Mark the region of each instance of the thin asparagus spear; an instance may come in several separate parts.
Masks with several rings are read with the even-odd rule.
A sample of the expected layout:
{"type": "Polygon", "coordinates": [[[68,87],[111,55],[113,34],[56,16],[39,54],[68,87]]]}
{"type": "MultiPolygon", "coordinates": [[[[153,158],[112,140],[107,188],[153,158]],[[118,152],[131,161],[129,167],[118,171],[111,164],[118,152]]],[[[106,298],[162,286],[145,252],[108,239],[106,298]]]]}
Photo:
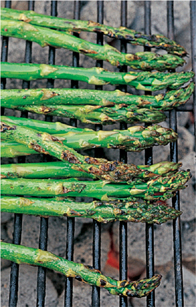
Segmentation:
{"type": "Polygon", "coordinates": [[[26,156],[34,154],[39,154],[39,153],[30,148],[29,148],[26,146],[25,145],[14,142],[7,142],[1,141],[1,146],[0,144],[1,152],[1,158],[13,158],[21,156],[26,156]]]}
{"type": "Polygon", "coordinates": [[[21,178],[15,179],[1,179],[1,193],[7,195],[27,195],[39,197],[52,197],[56,196],[77,197],[91,197],[102,200],[107,200],[112,197],[121,199],[122,198],[127,198],[132,201],[138,198],[142,198],[146,200],[165,200],[171,197],[172,193],[177,190],[185,188],[185,184],[190,178],[190,171],[180,171],[172,176],[155,178],[143,183],[141,179],[136,179],[128,184],[112,184],[102,180],[96,181],[78,181],[76,178],[72,179],[46,179],[48,180],[40,179],[25,179],[21,178]]]}
{"type": "Polygon", "coordinates": [[[10,108],[10,106],[14,108],[18,106],[39,105],[47,106],[48,105],[87,105],[112,106],[118,104],[128,105],[130,109],[136,110],[135,107],[164,110],[168,110],[186,103],[192,94],[195,86],[192,81],[187,87],[176,90],[168,91],[165,95],[161,94],[155,96],[149,95],[132,95],[118,90],[112,91],[91,90],[81,89],[57,89],[59,88],[51,89],[42,88],[38,89],[6,89],[1,91],[1,106],[4,107],[10,108]]]}
{"type": "MultiPolygon", "coordinates": [[[[46,178],[80,178],[82,177],[96,179],[96,175],[90,173],[86,173],[72,169],[71,165],[67,163],[61,162],[44,162],[40,163],[35,163],[13,164],[7,164],[1,165],[1,178],[21,178],[19,177],[31,179],[46,178]]],[[[138,177],[137,169],[139,169],[146,172],[146,179],[147,177],[147,171],[149,177],[154,178],[161,176],[169,176],[177,172],[182,165],[181,163],[170,162],[166,161],[164,161],[151,165],[138,165],[136,166],[132,164],[133,168],[135,167],[136,172],[135,177],[138,177]]],[[[129,163],[129,167],[131,166],[129,163]]]]}
{"type": "Polygon", "coordinates": [[[29,81],[33,80],[49,78],[52,79],[65,79],[83,81],[92,84],[96,85],[113,84],[113,85],[120,84],[129,85],[139,90],[152,91],[159,90],[167,88],[172,89],[176,89],[186,83],[189,82],[194,75],[194,72],[167,73],[155,72],[149,72],[145,71],[141,72],[134,72],[132,71],[124,73],[116,72],[111,72],[99,67],[86,68],[63,66],[40,64],[15,63],[1,62],[1,78],[12,78],[25,80],[29,81]]]}
{"type": "Polygon", "coordinates": [[[146,108],[136,108],[134,111],[133,109],[123,105],[119,105],[112,107],[106,107],[86,105],[69,106],[59,105],[50,105],[46,106],[30,105],[19,106],[15,107],[13,105],[8,108],[17,109],[23,111],[28,111],[39,114],[45,114],[53,116],[60,116],[70,118],[74,118],[79,120],[84,123],[89,124],[102,124],[104,125],[109,124],[113,124],[119,122],[125,122],[129,124],[138,123],[136,122],[155,123],[161,122],[166,119],[166,115],[160,111],[154,110],[150,110],[146,108]]]}
{"type": "Polygon", "coordinates": [[[91,21],[76,20],[61,18],[53,17],[37,13],[33,11],[17,10],[2,8],[1,11],[1,17],[20,21],[24,21],[31,24],[40,26],[47,27],[59,30],[68,30],[72,32],[78,32],[82,31],[102,33],[110,37],[126,40],[129,43],[135,45],[139,45],[157,48],[166,50],[170,53],[179,55],[180,56],[185,56],[187,53],[185,49],[174,41],[169,39],[164,36],[159,34],[147,35],[137,31],[123,27],[117,28],[91,21]]]}
{"type": "Polygon", "coordinates": [[[106,276],[102,275],[100,271],[96,270],[91,267],[81,264],[70,261],[46,251],[9,243],[1,242],[1,258],[6,259],[19,264],[24,263],[32,265],[36,265],[45,267],[61,273],[68,277],[72,277],[78,280],[107,289],[111,294],[116,295],[122,295],[131,297],[135,296],[138,297],[142,297],[147,295],[157,287],[160,285],[161,275],[155,275],[149,279],[145,279],[132,282],[126,281],[118,281],[106,276]]]}
{"type": "Polygon", "coordinates": [[[160,224],[175,218],[183,213],[158,201],[156,203],[146,202],[142,200],[135,202],[129,202],[116,200],[107,202],[94,201],[90,203],[76,202],[68,199],[54,198],[45,199],[41,198],[27,198],[3,196],[1,199],[1,212],[6,212],[49,217],[50,216],[58,216],[79,217],[90,218],[105,223],[118,220],[119,221],[155,223],[160,224]]]}
{"type": "Polygon", "coordinates": [[[123,53],[111,46],[107,44],[103,46],[98,44],[92,43],[85,40],[69,34],[46,28],[29,24],[22,21],[18,21],[7,19],[2,18],[1,23],[1,34],[8,37],[12,37],[24,39],[29,41],[38,43],[41,47],[50,46],[60,48],[64,48],[76,52],[84,54],[97,60],[104,60],[115,66],[126,65],[130,66],[132,69],[149,70],[153,70],[164,71],[168,69],[174,69],[179,66],[182,66],[185,62],[183,59],[175,55],[167,54],[161,55],[151,52],[138,52],[135,54],[129,54],[123,53]]]}

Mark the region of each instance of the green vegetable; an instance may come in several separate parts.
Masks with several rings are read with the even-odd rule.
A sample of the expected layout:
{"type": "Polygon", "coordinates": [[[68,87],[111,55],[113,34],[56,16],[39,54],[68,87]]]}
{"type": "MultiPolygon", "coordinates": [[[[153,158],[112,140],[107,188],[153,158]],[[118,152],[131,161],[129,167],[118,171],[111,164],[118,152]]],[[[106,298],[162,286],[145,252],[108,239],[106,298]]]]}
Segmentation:
{"type": "Polygon", "coordinates": [[[174,69],[179,66],[182,66],[185,62],[183,59],[175,55],[167,54],[161,55],[151,52],[138,52],[135,54],[129,54],[123,53],[111,46],[107,44],[103,46],[98,44],[92,43],[72,35],[62,32],[42,27],[29,24],[22,21],[17,21],[5,18],[6,19],[2,18],[1,23],[1,35],[9,37],[21,38],[29,41],[38,43],[41,47],[50,46],[60,48],[64,48],[76,52],[84,54],[97,60],[104,60],[111,63],[113,66],[127,65],[134,69],[147,70],[155,70],[164,71],[168,69],[174,69]]]}
{"type": "MultiPolygon", "coordinates": [[[[82,177],[96,179],[96,174],[86,173],[79,171],[73,169],[71,164],[63,162],[43,162],[41,163],[35,163],[5,164],[1,165],[1,178],[30,178],[34,179],[43,178],[76,178],[74,177],[80,178],[82,177]]],[[[177,172],[182,165],[181,163],[170,162],[166,161],[162,161],[162,162],[151,165],[137,165],[129,164],[129,170],[132,166],[132,176],[136,178],[141,178],[146,179],[151,178],[155,178],[159,176],[169,176],[177,172]]]]}
{"type": "Polygon", "coordinates": [[[63,105],[89,105],[108,106],[112,106],[121,104],[129,106],[130,110],[135,110],[136,107],[143,108],[164,110],[168,110],[186,103],[192,94],[195,86],[193,82],[186,87],[176,90],[168,91],[165,95],[161,94],[155,96],[149,95],[132,95],[118,90],[112,91],[77,89],[57,89],[59,88],[51,89],[42,88],[38,89],[6,89],[1,91],[1,103],[2,107],[15,108],[18,106],[39,105],[45,106],[52,105],[50,106],[63,105]]]}
{"type": "Polygon", "coordinates": [[[155,178],[143,183],[141,179],[136,179],[128,184],[111,184],[106,181],[99,180],[97,181],[79,181],[75,178],[71,179],[25,179],[21,178],[15,179],[1,179],[1,190],[2,194],[11,195],[27,195],[41,197],[52,197],[56,196],[77,197],[91,197],[102,200],[108,200],[109,197],[120,198],[127,198],[132,201],[138,198],[142,198],[146,200],[165,200],[173,196],[172,194],[177,190],[185,188],[185,184],[190,178],[190,171],[180,171],[172,176],[155,178]]]}
{"type": "Polygon", "coordinates": [[[124,39],[129,43],[135,45],[139,45],[157,48],[166,50],[170,53],[175,54],[182,56],[186,55],[187,53],[185,49],[174,41],[169,39],[162,35],[158,34],[149,35],[138,32],[134,30],[123,27],[118,28],[105,25],[94,22],[90,20],[89,21],[60,18],[39,14],[33,11],[17,10],[6,8],[1,8],[1,17],[10,19],[14,20],[23,21],[35,25],[52,28],[59,30],[64,30],[74,32],[79,32],[83,31],[92,32],[102,33],[110,37],[120,39],[124,39]]]}
{"type": "MultiPolygon", "coordinates": [[[[173,141],[177,138],[177,134],[175,134],[171,131],[167,129],[160,126],[148,126],[150,127],[136,126],[130,127],[126,130],[122,130],[104,131],[102,130],[96,131],[89,129],[80,129],[74,128],[72,132],[69,125],[66,132],[66,124],[65,127],[65,133],[58,134],[58,131],[52,135],[53,138],[57,138],[62,144],[67,146],[76,150],[82,149],[101,148],[117,148],[124,149],[128,151],[140,151],[151,146],[158,144],[165,145],[169,142],[173,141]]],[[[2,121],[8,122],[14,125],[22,124],[22,119],[17,120],[2,116],[2,121]]],[[[21,127],[26,127],[31,129],[35,127],[36,121],[31,124],[31,120],[26,120],[21,127]]],[[[1,133],[1,140],[7,140],[9,139],[14,140],[13,134],[1,133]]],[[[46,123],[42,129],[36,129],[36,131],[48,133],[48,130],[50,131],[50,123],[48,123],[49,129],[44,129],[46,127],[46,123]]],[[[18,150],[15,145],[16,152],[18,150]]],[[[7,146],[9,147],[9,142],[7,146]]],[[[63,123],[61,127],[63,127],[63,123]]],[[[25,153],[25,146],[24,151],[25,153]]]]}
{"type": "Polygon", "coordinates": [[[90,84],[98,85],[111,84],[115,85],[120,84],[129,85],[139,90],[152,91],[159,90],[167,88],[172,89],[177,89],[182,85],[190,81],[194,76],[194,72],[167,73],[155,72],[149,72],[145,71],[141,72],[134,72],[132,71],[124,73],[118,72],[111,72],[99,67],[86,68],[63,66],[40,64],[15,63],[1,62],[1,78],[14,78],[29,81],[48,78],[53,79],[65,79],[82,81],[86,82],[90,84]]]}
{"type": "MultiPolygon", "coordinates": [[[[81,155],[73,149],[63,145],[59,139],[47,133],[38,131],[33,129],[10,123],[8,120],[1,123],[1,135],[2,139],[14,141],[25,145],[38,152],[51,155],[63,161],[67,161],[73,164],[72,169],[94,174],[101,179],[105,179],[112,182],[127,181],[133,176],[133,171],[135,177],[135,168],[126,164],[116,161],[111,162],[104,159],[99,159],[81,155]]],[[[176,139],[177,137],[176,133],[171,129],[163,128],[159,126],[150,126],[146,128],[139,126],[129,128],[132,133],[135,131],[138,135],[141,135],[148,144],[166,144],[176,139]]],[[[140,142],[138,140],[134,140],[134,146],[137,147],[137,151],[139,151],[140,142]]]]}
{"type": "Polygon", "coordinates": [[[100,271],[96,270],[91,267],[81,264],[72,262],[53,254],[49,252],[24,246],[1,242],[1,258],[9,260],[18,264],[24,263],[32,265],[36,265],[48,268],[61,273],[68,277],[73,277],[78,280],[107,289],[111,294],[118,295],[123,295],[131,297],[135,296],[138,297],[142,297],[147,295],[157,287],[160,285],[161,275],[156,275],[149,279],[145,279],[132,282],[126,281],[118,281],[106,276],[102,275],[100,271]]]}
{"type": "MultiPolygon", "coordinates": [[[[84,123],[91,124],[113,124],[119,122],[125,122],[129,124],[132,124],[137,122],[154,123],[162,122],[166,119],[166,115],[159,111],[155,110],[150,110],[146,108],[135,108],[135,110],[126,106],[122,105],[118,105],[113,107],[106,107],[86,105],[69,106],[59,105],[50,105],[46,106],[42,105],[41,106],[35,105],[27,105],[22,106],[18,106],[17,109],[23,111],[29,111],[34,113],[54,116],[58,116],[77,119],[84,123]]],[[[15,108],[13,105],[9,107],[13,109],[15,108]]]]}
{"type": "Polygon", "coordinates": [[[152,203],[141,200],[133,202],[115,200],[107,202],[94,201],[90,203],[80,202],[76,202],[72,200],[59,198],[50,198],[46,199],[42,198],[25,198],[17,197],[3,196],[1,199],[1,212],[6,212],[32,215],[49,217],[50,216],[59,216],[78,217],[91,218],[99,222],[103,222],[105,223],[118,220],[118,221],[137,222],[157,223],[158,224],[163,223],[180,215],[182,213],[173,208],[158,202],[152,203]]]}

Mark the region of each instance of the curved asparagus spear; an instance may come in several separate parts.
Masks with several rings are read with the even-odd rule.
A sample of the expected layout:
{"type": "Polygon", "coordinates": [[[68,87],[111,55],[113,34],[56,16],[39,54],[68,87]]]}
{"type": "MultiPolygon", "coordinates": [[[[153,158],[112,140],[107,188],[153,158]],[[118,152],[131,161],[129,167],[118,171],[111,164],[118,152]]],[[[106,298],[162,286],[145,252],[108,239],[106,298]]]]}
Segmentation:
{"type": "Polygon", "coordinates": [[[1,34],[8,37],[12,37],[24,39],[29,41],[38,43],[41,47],[50,46],[60,48],[64,48],[76,52],[84,54],[97,60],[104,60],[111,63],[113,66],[127,65],[134,69],[147,70],[151,70],[155,69],[160,71],[164,71],[168,69],[174,69],[179,66],[182,66],[185,62],[183,59],[175,55],[167,54],[161,55],[151,52],[138,52],[135,54],[129,54],[123,53],[111,46],[107,44],[103,46],[98,44],[92,43],[78,37],[62,32],[57,31],[42,27],[28,24],[22,21],[17,21],[9,19],[2,18],[1,23],[1,34]]]}
{"type": "Polygon", "coordinates": [[[169,53],[176,54],[184,57],[187,53],[185,49],[174,41],[169,39],[164,36],[159,34],[147,35],[137,31],[123,27],[118,28],[105,25],[97,23],[98,22],[79,20],[75,20],[49,16],[37,13],[33,11],[17,10],[6,8],[1,8],[1,17],[20,21],[24,21],[28,23],[45,27],[53,28],[59,30],[68,30],[74,32],[78,32],[82,31],[102,33],[110,37],[126,40],[129,43],[135,45],[139,45],[157,48],[167,50],[169,53]]]}
{"type": "Polygon", "coordinates": [[[147,295],[154,289],[160,285],[161,275],[156,275],[149,279],[145,279],[132,282],[126,281],[118,281],[106,276],[102,275],[100,271],[96,270],[91,267],[81,264],[70,261],[46,251],[9,243],[1,242],[1,258],[9,260],[15,262],[19,264],[24,263],[32,265],[36,265],[45,267],[61,273],[68,277],[72,277],[78,280],[97,286],[102,287],[109,291],[111,294],[118,295],[122,295],[131,297],[135,296],[138,297],[142,297],[147,295]]]}
{"type": "Polygon", "coordinates": [[[118,90],[112,91],[91,90],[81,89],[71,89],[67,88],[61,89],[56,88],[52,89],[41,88],[39,89],[9,89],[1,90],[1,107],[14,108],[18,106],[39,105],[47,106],[48,105],[87,105],[112,106],[118,104],[128,105],[130,109],[136,110],[135,107],[164,110],[168,110],[186,103],[192,94],[195,86],[192,81],[187,87],[170,91],[165,94],[160,94],[155,96],[149,95],[132,95],[118,90]]]}
{"type": "MultiPolygon", "coordinates": [[[[82,177],[96,179],[96,175],[90,173],[86,173],[72,169],[71,165],[67,163],[61,162],[44,162],[40,163],[35,163],[13,164],[5,164],[1,165],[1,178],[21,178],[19,177],[31,179],[46,178],[80,178],[82,177]]],[[[147,171],[149,175],[148,176],[152,178],[155,178],[159,176],[169,176],[177,172],[182,165],[181,163],[170,162],[166,161],[164,161],[151,165],[131,165],[136,168],[135,177],[139,176],[138,175],[138,168],[142,171],[147,171]]],[[[147,175],[146,173],[146,178],[148,178],[147,175]]],[[[129,167],[131,166],[129,163],[129,167]]]]}
{"type": "Polygon", "coordinates": [[[1,179],[1,193],[7,195],[27,195],[39,197],[52,197],[56,196],[77,197],[91,197],[102,200],[108,200],[109,197],[120,198],[127,198],[130,200],[135,200],[138,198],[142,198],[146,200],[165,200],[173,196],[172,194],[177,190],[186,188],[185,184],[190,178],[190,171],[178,171],[175,175],[166,177],[160,177],[144,182],[140,179],[136,179],[128,184],[112,184],[102,180],[96,181],[78,181],[76,178],[72,179],[46,179],[48,180],[40,179],[25,179],[21,178],[17,179],[1,179]]]}
{"type": "MultiPolygon", "coordinates": [[[[166,115],[160,111],[154,110],[150,110],[146,108],[136,108],[134,111],[133,109],[123,105],[119,105],[112,107],[106,107],[86,105],[69,106],[59,105],[50,105],[46,106],[42,105],[41,106],[35,105],[27,105],[22,106],[18,106],[17,109],[22,111],[26,110],[37,114],[41,114],[54,116],[58,116],[77,119],[84,123],[89,124],[100,124],[104,125],[109,124],[113,124],[119,122],[125,122],[131,124],[139,122],[150,123],[156,123],[164,121],[166,119],[166,115]]],[[[12,105],[12,106],[8,107],[12,109],[17,108],[12,105]]]]}
{"type": "Polygon", "coordinates": [[[159,90],[167,88],[172,89],[176,89],[184,84],[189,81],[194,76],[194,72],[167,73],[155,72],[151,73],[146,71],[140,72],[134,72],[132,71],[124,73],[118,72],[111,72],[106,70],[102,68],[95,67],[91,68],[86,68],[63,66],[40,64],[15,63],[1,62],[1,78],[13,78],[25,80],[29,81],[33,80],[49,78],[52,79],[65,79],[83,81],[92,84],[96,85],[113,84],[113,85],[120,84],[129,85],[139,90],[152,91],[159,90]]]}
{"type": "Polygon", "coordinates": [[[56,198],[58,199],[52,198],[47,199],[39,198],[27,198],[3,196],[1,199],[1,212],[6,212],[49,217],[50,216],[58,216],[79,217],[90,218],[105,223],[118,220],[118,221],[139,222],[155,223],[160,224],[175,218],[181,214],[182,212],[168,206],[162,202],[157,201],[156,203],[148,202],[141,200],[134,202],[121,201],[117,200],[106,202],[94,201],[90,203],[76,202],[68,199],[56,198]]]}

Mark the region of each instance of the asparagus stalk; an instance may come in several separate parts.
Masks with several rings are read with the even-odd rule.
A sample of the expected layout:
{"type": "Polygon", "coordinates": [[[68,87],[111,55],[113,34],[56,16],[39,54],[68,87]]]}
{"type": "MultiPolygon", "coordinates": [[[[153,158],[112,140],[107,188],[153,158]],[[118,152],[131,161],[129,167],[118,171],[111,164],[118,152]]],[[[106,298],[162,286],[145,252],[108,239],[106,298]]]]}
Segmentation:
{"type": "Polygon", "coordinates": [[[115,85],[120,84],[129,85],[139,90],[152,91],[164,89],[166,88],[171,89],[176,89],[182,85],[190,81],[194,76],[194,72],[167,73],[157,72],[153,72],[153,73],[145,71],[141,72],[134,72],[132,71],[124,73],[116,72],[111,72],[99,67],[86,68],[63,66],[40,64],[15,63],[1,62],[1,78],[11,78],[20,79],[24,80],[29,81],[48,78],[53,79],[65,79],[83,81],[89,83],[89,84],[100,85],[110,84],[115,85]]]}
{"type": "Polygon", "coordinates": [[[39,154],[39,153],[30,148],[29,148],[26,146],[25,145],[14,142],[5,142],[1,141],[1,158],[15,158],[21,156],[26,156],[34,154],[39,154]]]}
{"type": "MultiPolygon", "coordinates": [[[[102,130],[96,131],[89,129],[84,129],[77,131],[75,128],[73,132],[70,131],[66,133],[62,134],[53,134],[52,137],[58,139],[62,144],[67,146],[76,150],[82,149],[101,148],[114,148],[123,149],[127,151],[141,151],[141,150],[157,144],[165,145],[169,142],[177,138],[177,135],[169,133],[171,132],[166,129],[159,126],[150,126],[145,128],[141,126],[134,126],[124,130],[104,131],[102,130]]],[[[1,133],[1,139],[3,140],[14,139],[13,134],[1,133]]],[[[13,123],[17,123],[17,119],[16,121],[8,121],[13,123]]],[[[25,126],[29,129],[31,129],[30,125],[25,126]]],[[[14,150],[17,150],[16,145],[14,150]]],[[[24,129],[25,125],[21,127],[24,129]]],[[[4,122],[4,117],[2,119],[4,122]]],[[[9,143],[7,145],[9,148],[9,143]]],[[[20,146],[20,150],[22,149],[20,146]]],[[[25,153],[25,146],[24,151],[25,153]]],[[[47,128],[46,131],[47,134],[47,128]]]]}
{"type": "Polygon", "coordinates": [[[107,200],[112,197],[121,199],[122,198],[127,198],[132,201],[138,198],[142,198],[146,200],[165,200],[173,196],[173,193],[177,190],[185,188],[185,184],[190,178],[190,171],[180,171],[172,176],[155,178],[143,183],[141,179],[136,179],[128,184],[112,184],[107,181],[79,181],[75,178],[73,179],[32,179],[34,180],[20,178],[16,179],[1,179],[1,193],[7,195],[27,195],[39,197],[52,197],[56,196],[77,197],[91,197],[102,200],[107,200]]]}
{"type": "MultiPolygon", "coordinates": [[[[59,105],[50,105],[46,106],[42,105],[41,106],[35,105],[27,105],[22,106],[18,106],[17,109],[23,111],[28,111],[39,114],[45,114],[53,116],[58,116],[77,119],[84,123],[89,124],[102,124],[104,125],[109,124],[113,124],[119,122],[125,122],[129,124],[138,123],[136,122],[155,123],[161,122],[166,119],[166,115],[160,111],[154,110],[150,110],[146,108],[136,108],[134,111],[133,109],[123,105],[119,105],[112,107],[106,107],[86,105],[69,106],[59,105]]],[[[17,107],[10,106],[11,110],[12,109],[17,107]]]]}
{"type": "MultiPolygon", "coordinates": [[[[71,165],[63,162],[44,162],[40,163],[35,163],[13,164],[7,164],[1,165],[1,178],[20,178],[20,177],[29,179],[48,178],[80,178],[82,177],[96,179],[96,175],[89,173],[85,173],[81,171],[74,170],[71,165]]],[[[159,176],[169,176],[177,172],[182,165],[181,163],[170,162],[166,161],[164,161],[151,165],[138,165],[136,166],[132,164],[133,169],[135,166],[135,177],[140,176],[138,173],[138,169],[145,172],[146,171],[146,178],[153,177],[155,178],[159,176]],[[148,172],[148,177],[147,176],[148,172]]]]}
{"type": "Polygon", "coordinates": [[[70,261],[46,251],[9,243],[1,242],[1,258],[6,259],[19,264],[24,263],[32,265],[36,265],[48,268],[61,273],[68,277],[72,277],[78,280],[97,286],[102,287],[109,291],[112,295],[122,295],[131,297],[135,296],[138,297],[142,297],[147,295],[157,287],[160,285],[161,275],[155,275],[149,279],[145,279],[132,282],[126,281],[118,281],[106,276],[102,275],[100,271],[96,270],[91,267],[81,264],[70,261]]]}
{"type": "Polygon", "coordinates": [[[87,105],[112,106],[120,104],[127,105],[129,106],[130,110],[135,110],[135,107],[164,110],[168,110],[186,103],[192,94],[195,86],[193,82],[186,87],[176,90],[168,91],[165,95],[161,94],[155,96],[149,95],[132,95],[118,90],[112,91],[91,90],[81,89],[48,89],[44,88],[36,89],[6,89],[1,91],[1,107],[14,108],[18,106],[39,105],[47,106],[50,105],[87,105]]]}
{"type": "Polygon", "coordinates": [[[138,52],[135,54],[129,54],[123,53],[111,46],[107,44],[103,46],[98,44],[92,43],[85,40],[69,34],[46,28],[34,25],[31,25],[22,21],[17,21],[5,18],[1,19],[1,34],[8,37],[12,37],[24,39],[29,41],[38,43],[41,47],[50,46],[60,48],[64,48],[76,52],[84,54],[94,59],[99,60],[104,60],[111,63],[113,66],[127,65],[134,69],[147,70],[151,70],[155,69],[160,71],[164,71],[168,69],[174,69],[179,66],[182,66],[185,62],[183,59],[175,55],[167,54],[161,55],[151,52],[138,52]]]}
{"type": "Polygon", "coordinates": [[[54,216],[82,217],[89,218],[105,223],[118,220],[119,221],[155,223],[160,224],[175,218],[181,214],[182,212],[166,205],[162,202],[157,201],[156,203],[146,202],[142,200],[135,202],[129,202],[116,200],[107,202],[94,201],[90,203],[77,202],[67,199],[58,199],[52,198],[48,199],[38,198],[27,198],[3,196],[1,199],[1,212],[8,212],[13,213],[33,215],[45,217],[54,216]]]}
{"type": "Polygon", "coordinates": [[[40,26],[47,27],[59,30],[67,30],[73,32],[78,32],[82,31],[102,33],[110,37],[126,40],[129,43],[135,45],[139,45],[157,48],[166,50],[172,54],[176,54],[180,56],[185,56],[187,53],[185,49],[174,41],[169,39],[164,36],[159,34],[147,35],[137,31],[123,27],[119,27],[119,28],[108,26],[91,21],[75,20],[53,17],[37,13],[33,11],[29,11],[21,10],[20,11],[7,8],[1,8],[1,17],[10,19],[14,20],[23,21],[31,24],[40,26]]]}

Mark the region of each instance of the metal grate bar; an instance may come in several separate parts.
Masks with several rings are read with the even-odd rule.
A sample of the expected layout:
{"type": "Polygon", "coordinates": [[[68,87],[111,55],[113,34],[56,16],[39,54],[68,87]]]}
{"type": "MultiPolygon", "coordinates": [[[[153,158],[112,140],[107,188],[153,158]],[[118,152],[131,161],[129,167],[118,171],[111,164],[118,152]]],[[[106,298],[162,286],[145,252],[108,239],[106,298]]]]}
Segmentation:
{"type": "MultiPolygon", "coordinates": [[[[10,283],[9,304],[10,307],[15,306],[17,306],[18,294],[18,283],[19,269],[19,265],[14,263],[13,262],[11,268],[10,283]]],[[[15,214],[14,217],[14,226],[13,243],[16,244],[20,244],[21,240],[22,228],[22,215],[20,214],[15,214]]],[[[26,43],[25,52],[25,60],[26,64],[31,62],[32,44],[32,43],[27,41],[26,43]]],[[[34,7],[34,1],[29,1],[28,4],[28,9],[33,11],[34,7]]],[[[30,86],[30,82],[24,81],[23,80],[22,87],[23,88],[29,88],[30,86]]],[[[27,117],[28,113],[29,112],[21,112],[21,117],[27,117]]],[[[25,162],[25,157],[20,157],[22,158],[18,158],[18,162],[25,162]]]]}
{"type": "MultiPolygon", "coordinates": [[[[120,222],[119,225],[119,270],[120,280],[127,280],[127,223],[124,222],[120,222]]],[[[127,27],[127,1],[121,1],[121,26],[127,27]]],[[[127,154],[124,150],[120,150],[120,161],[124,163],[127,163],[127,154]]],[[[126,307],[128,303],[127,298],[128,297],[120,297],[119,300],[119,306],[122,307],[126,307]]],[[[121,52],[127,53],[127,46],[126,42],[122,41],[121,42],[121,52]]],[[[126,123],[120,123],[120,130],[124,130],[128,128],[126,123]]],[[[128,67],[124,66],[123,65],[120,70],[122,72],[126,72],[128,67]]],[[[120,90],[125,91],[127,91],[127,86],[122,86],[121,85],[120,90]]]]}
{"type": "MultiPolygon", "coordinates": [[[[191,26],[191,41],[192,65],[192,69],[196,75],[196,1],[190,1],[190,8],[191,26]]],[[[194,121],[194,125],[195,137],[196,135],[196,89],[193,94],[193,103],[194,121]]],[[[195,75],[194,78],[194,82],[196,85],[196,77],[195,75]]]]}
{"type": "MultiPolygon", "coordinates": [[[[181,243],[181,235],[180,222],[180,218],[178,218],[173,221],[173,229],[174,251],[174,262],[175,284],[175,292],[176,306],[180,307],[184,307],[183,294],[183,285],[182,266],[181,243]]],[[[167,1],[167,34],[170,39],[174,39],[174,5],[173,1],[167,1]]],[[[172,129],[177,132],[177,114],[175,109],[169,112],[169,124],[172,129]]],[[[177,142],[175,142],[170,144],[170,157],[171,161],[176,162],[178,161],[178,149],[177,142]]],[[[180,210],[180,203],[179,192],[177,192],[175,197],[172,198],[172,205],[176,210],[180,210]]]]}
{"type": "MultiPolygon", "coordinates": [[[[93,267],[96,269],[100,270],[101,268],[101,223],[97,222],[98,221],[93,221],[93,267]]],[[[100,288],[93,285],[92,290],[92,306],[97,307],[101,306],[100,305],[100,288]]],[[[104,13],[104,1],[97,1],[97,22],[102,24],[103,23],[104,13]]],[[[98,32],[97,37],[97,44],[103,45],[103,34],[98,32]]],[[[97,149],[94,151],[97,158],[102,157],[103,150],[101,149],[97,149]]],[[[101,60],[97,60],[96,63],[96,67],[103,67],[103,61],[101,60]]],[[[95,130],[97,131],[102,129],[102,125],[95,125],[95,130]]],[[[102,90],[102,86],[95,86],[96,91],[97,90],[102,90]]]]}
{"type": "MultiPolygon", "coordinates": [[[[39,307],[43,307],[45,304],[46,281],[46,269],[42,267],[38,267],[37,286],[37,306],[39,307]]],[[[46,218],[41,217],[40,220],[40,231],[39,244],[39,248],[43,250],[47,250],[48,232],[48,219],[46,218]]],[[[55,48],[53,47],[49,47],[49,51],[48,64],[53,65],[55,64],[55,48]]],[[[57,16],[57,1],[51,1],[51,15],[53,16],[57,16]]],[[[54,80],[48,79],[47,82],[47,88],[51,88],[54,87],[54,80]]],[[[45,120],[48,121],[52,121],[52,117],[46,115],[45,120]]],[[[44,161],[46,160],[48,161],[50,157],[43,157],[44,161]]]]}
{"type": "MultiPolygon", "coordinates": [[[[146,274],[148,278],[152,277],[154,274],[154,226],[152,225],[146,224],[146,274]]],[[[144,14],[144,25],[145,33],[150,35],[151,33],[151,1],[145,1],[144,6],[145,13],[144,14]]],[[[150,165],[153,163],[153,150],[154,149],[150,148],[145,150],[145,164],[150,165]]],[[[148,296],[146,300],[146,303],[147,307],[150,307],[155,306],[155,293],[153,290],[148,296]]],[[[144,47],[145,51],[150,51],[150,47],[144,47]]],[[[145,93],[148,94],[150,93],[145,93]]]]}
{"type": "MultiPolygon", "coordinates": [[[[67,217],[67,236],[66,255],[66,259],[73,261],[74,243],[74,235],[75,223],[75,219],[70,217],[67,217]]],[[[68,278],[67,276],[65,283],[65,299],[64,306],[66,307],[70,307],[72,306],[73,288],[73,278],[68,278]]],[[[74,19],[80,19],[80,2],[79,0],[75,0],[74,3],[74,19]]],[[[72,62],[73,67],[79,67],[79,54],[73,51],[73,55],[72,62]]],[[[71,88],[78,88],[78,81],[71,80],[71,88]]],[[[70,119],[70,125],[77,127],[77,120],[75,119],[70,119]]],[[[78,37],[80,37],[79,36],[76,32],[74,35],[78,37]]]]}
{"type": "MultiPolygon", "coordinates": [[[[3,62],[7,62],[8,52],[8,48],[9,38],[7,37],[2,37],[2,44],[1,61],[3,62]]],[[[1,89],[5,89],[6,85],[6,78],[1,78],[1,89]]],[[[6,8],[10,8],[11,6],[11,1],[5,1],[5,6],[6,8]]],[[[1,115],[4,115],[4,109],[5,108],[1,107],[1,115]]]]}

